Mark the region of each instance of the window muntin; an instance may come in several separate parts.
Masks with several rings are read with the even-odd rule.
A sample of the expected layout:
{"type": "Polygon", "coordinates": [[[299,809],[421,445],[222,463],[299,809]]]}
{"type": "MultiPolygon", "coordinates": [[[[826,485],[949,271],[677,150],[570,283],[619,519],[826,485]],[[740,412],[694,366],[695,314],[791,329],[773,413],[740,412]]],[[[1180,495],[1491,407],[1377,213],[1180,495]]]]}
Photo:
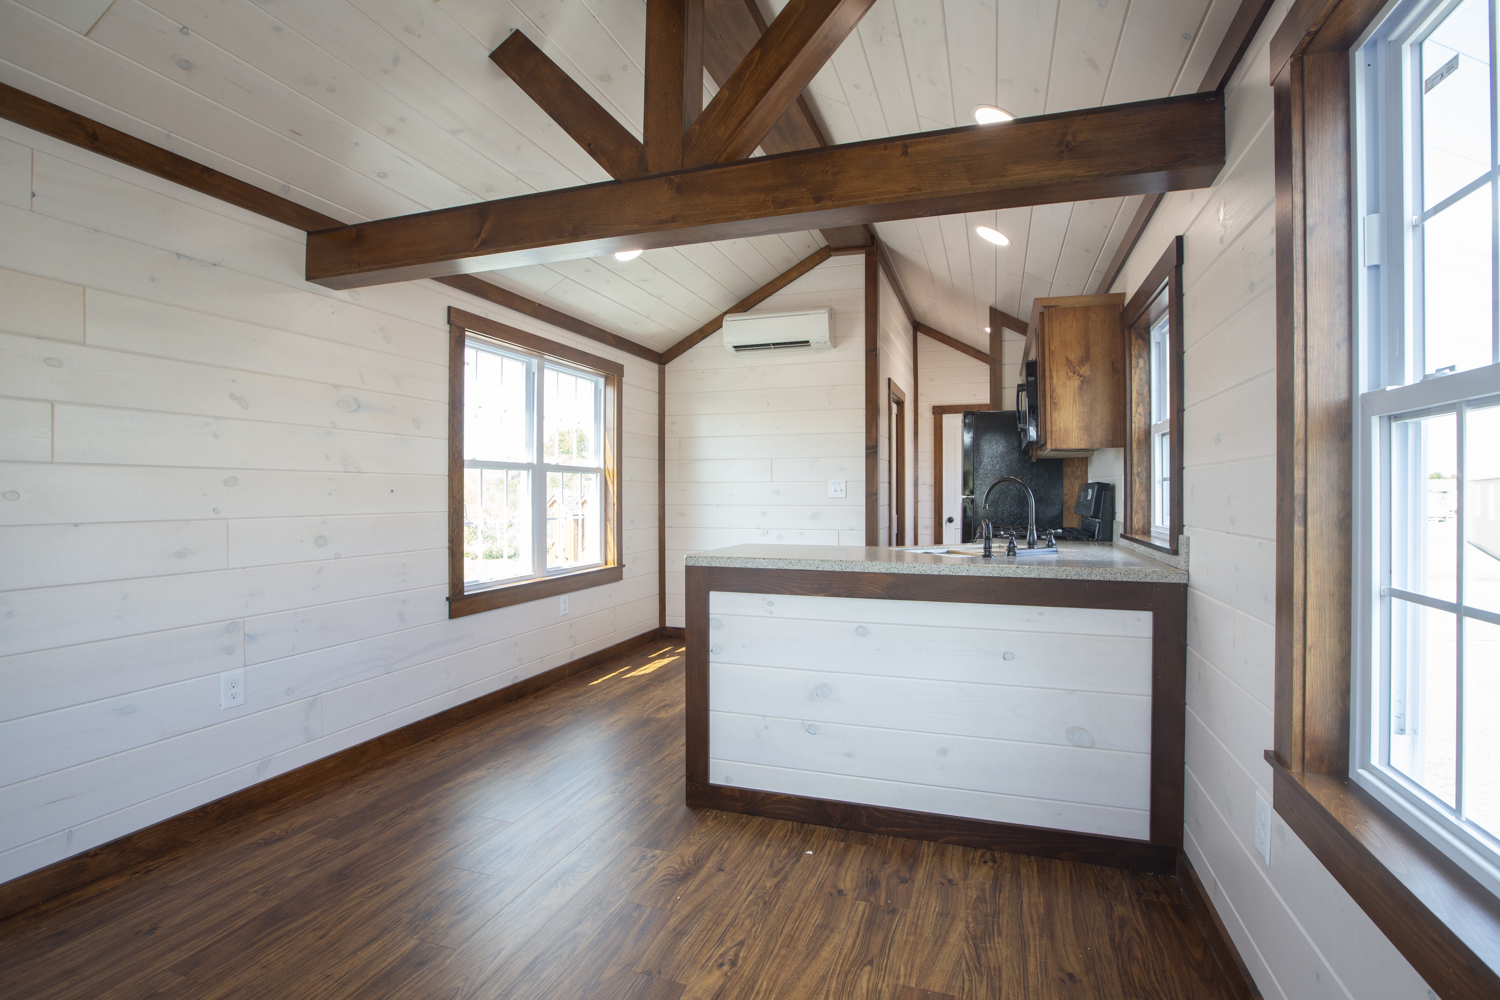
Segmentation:
{"type": "Polygon", "coordinates": [[[1360,52],[1356,74],[1358,196],[1364,240],[1360,283],[1359,412],[1354,424],[1357,483],[1355,689],[1353,778],[1493,890],[1500,891],[1500,616],[1500,537],[1490,550],[1484,540],[1500,526],[1487,512],[1492,490],[1500,513],[1500,436],[1500,348],[1496,318],[1496,147],[1495,0],[1431,2],[1398,6],[1360,52]]]}
{"type": "Polygon", "coordinates": [[[464,593],[604,564],[605,511],[603,454],[605,376],[471,335],[464,342],[464,593]]]}

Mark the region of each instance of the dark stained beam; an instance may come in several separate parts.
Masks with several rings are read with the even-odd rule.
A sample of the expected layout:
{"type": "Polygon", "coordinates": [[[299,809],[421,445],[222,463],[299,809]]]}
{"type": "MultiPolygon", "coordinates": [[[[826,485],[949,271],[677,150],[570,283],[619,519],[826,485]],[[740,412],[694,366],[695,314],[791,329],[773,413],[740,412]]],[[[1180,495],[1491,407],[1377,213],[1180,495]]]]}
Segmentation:
{"type": "Polygon", "coordinates": [[[517,294],[470,274],[438,277],[433,280],[496,304],[656,364],[661,363],[661,353],[540,303],[517,294]]]}
{"type": "Polygon", "coordinates": [[[0,82],[0,117],[194,190],[300,230],[318,230],[341,225],[340,221],[98,122],[0,82]]]}
{"type": "Polygon", "coordinates": [[[992,328],[997,325],[1002,328],[1010,329],[1024,336],[1029,335],[1029,323],[1021,319],[991,306],[990,310],[992,322],[992,328]]]}
{"type": "Polygon", "coordinates": [[[332,229],[308,235],[307,279],[329,287],[346,288],[593,256],[634,248],[649,249],[817,228],[1203,187],[1212,183],[1224,164],[1224,107],[1222,93],[1192,95],[850,144],[621,181],[539,193],[332,229]]]}
{"type": "Polygon", "coordinates": [[[518,30],[512,32],[489,57],[572,138],[614,178],[634,177],[642,173],[642,145],[619,121],[518,30]]]}
{"type": "MultiPolygon", "coordinates": [[[[705,0],[704,67],[720,89],[763,35],[767,26],[755,0],[705,0]]],[[[771,155],[826,146],[827,141],[818,125],[805,96],[800,95],[775,121],[760,143],[764,152],[771,155]]],[[[873,241],[873,234],[867,226],[824,228],[820,233],[830,246],[837,248],[865,247],[873,241]]]]}
{"type": "Polygon", "coordinates": [[[853,29],[875,0],[792,0],[759,38],[685,136],[684,163],[690,166],[734,162],[749,157],[784,111],[789,107],[853,29]]]}
{"type": "Polygon", "coordinates": [[[954,338],[923,323],[915,323],[918,332],[975,360],[988,367],[991,361],[991,355],[954,338]]]}
{"type": "Polygon", "coordinates": [[[765,284],[707,323],[663,352],[661,356],[663,366],[676,359],[720,329],[727,315],[746,312],[786,287],[794,281],[828,259],[832,255],[828,247],[822,247],[765,284]]]}
{"type": "Polygon", "coordinates": [[[644,146],[645,170],[653,173],[680,169],[683,165],[683,139],[685,130],[692,125],[702,110],[704,0],[648,0],[645,63],[644,146]]]}

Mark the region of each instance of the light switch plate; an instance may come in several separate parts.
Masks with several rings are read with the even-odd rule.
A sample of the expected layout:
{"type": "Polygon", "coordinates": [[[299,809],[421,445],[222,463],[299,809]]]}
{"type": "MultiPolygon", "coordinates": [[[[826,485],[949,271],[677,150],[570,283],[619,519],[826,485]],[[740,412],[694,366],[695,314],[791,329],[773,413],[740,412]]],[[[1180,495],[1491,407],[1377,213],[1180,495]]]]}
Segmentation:
{"type": "Polygon", "coordinates": [[[828,494],[829,498],[846,498],[846,481],[840,480],[838,481],[829,481],[828,488],[828,494]]]}
{"type": "Polygon", "coordinates": [[[1271,834],[1273,811],[1271,803],[1266,800],[1258,790],[1255,794],[1255,810],[1254,843],[1255,849],[1267,866],[1271,866],[1271,834]]]}

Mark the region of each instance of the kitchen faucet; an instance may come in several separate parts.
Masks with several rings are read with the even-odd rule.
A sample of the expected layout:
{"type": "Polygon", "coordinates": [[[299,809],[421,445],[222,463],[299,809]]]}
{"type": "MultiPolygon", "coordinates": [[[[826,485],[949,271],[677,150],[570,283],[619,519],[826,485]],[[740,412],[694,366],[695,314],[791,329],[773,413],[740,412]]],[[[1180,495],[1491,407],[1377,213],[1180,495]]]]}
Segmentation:
{"type": "MultiPolygon", "coordinates": [[[[1013,476],[1005,476],[994,481],[986,491],[981,506],[981,510],[987,510],[990,496],[994,489],[1003,483],[1010,482],[1019,485],[1026,490],[1028,498],[1028,520],[1027,549],[1037,549],[1037,532],[1034,494],[1031,488],[1023,481],[1013,476]]],[[[987,518],[982,522],[986,530],[984,557],[992,557],[991,544],[993,529],[987,518]]],[[[1014,550],[1014,537],[1012,536],[1009,548],[1014,550]]],[[[1011,550],[1007,554],[1014,554],[1011,550]]]]}

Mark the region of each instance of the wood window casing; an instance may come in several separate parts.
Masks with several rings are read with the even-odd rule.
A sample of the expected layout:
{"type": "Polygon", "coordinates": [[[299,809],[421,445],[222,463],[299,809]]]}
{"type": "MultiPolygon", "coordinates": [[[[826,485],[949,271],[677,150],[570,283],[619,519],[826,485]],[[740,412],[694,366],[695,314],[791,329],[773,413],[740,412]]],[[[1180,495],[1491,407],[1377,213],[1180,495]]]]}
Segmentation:
{"type": "Polygon", "coordinates": [[[1276,245],[1277,477],[1274,745],[1265,755],[1273,770],[1274,809],[1433,989],[1446,999],[1493,997],[1500,992],[1500,900],[1350,778],[1353,578],[1354,256],[1351,51],[1385,6],[1380,0],[1297,0],[1274,36],[1270,45],[1274,112],[1276,245]]]}
{"type": "Polygon", "coordinates": [[[893,546],[900,547],[905,545],[906,485],[905,481],[906,461],[906,394],[893,379],[888,379],[889,418],[890,500],[890,542],[893,546]]]}
{"type": "Polygon", "coordinates": [[[1125,466],[1123,508],[1124,537],[1155,549],[1176,554],[1183,523],[1182,483],[1183,337],[1182,276],[1184,256],[1184,238],[1178,235],[1125,306],[1122,319],[1126,332],[1126,363],[1125,396],[1127,422],[1124,459],[1125,466]],[[1166,540],[1155,534],[1152,513],[1153,471],[1151,349],[1152,330],[1165,316],[1167,320],[1168,471],[1169,491],[1166,540]]]}
{"type": "Polygon", "coordinates": [[[450,331],[449,474],[449,618],[455,618],[623,580],[620,440],[623,420],[623,365],[450,306],[448,319],[450,331]],[[502,581],[483,589],[465,592],[464,549],[464,366],[466,346],[471,334],[508,346],[588,369],[604,378],[602,452],[601,565],[511,583],[502,581]]]}

